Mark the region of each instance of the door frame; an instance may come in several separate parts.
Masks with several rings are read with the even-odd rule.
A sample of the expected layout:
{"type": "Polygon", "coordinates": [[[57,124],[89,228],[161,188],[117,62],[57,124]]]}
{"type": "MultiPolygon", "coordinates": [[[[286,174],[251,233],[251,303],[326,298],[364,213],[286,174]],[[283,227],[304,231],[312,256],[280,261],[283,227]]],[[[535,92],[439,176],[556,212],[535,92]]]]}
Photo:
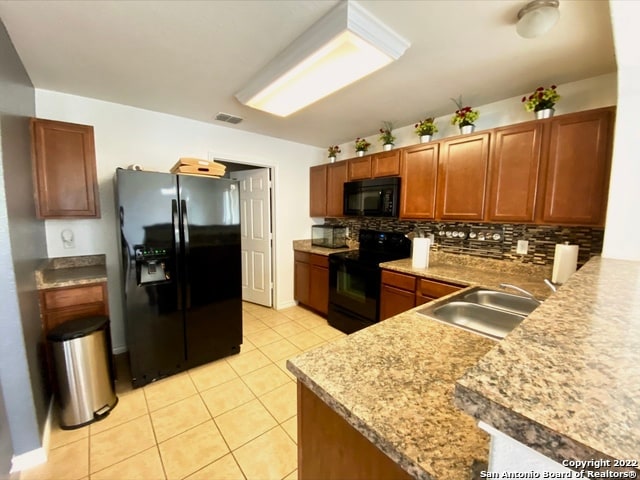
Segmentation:
{"type": "Polygon", "coordinates": [[[271,297],[272,309],[277,310],[277,287],[278,289],[277,277],[278,273],[276,269],[277,261],[277,233],[275,228],[276,222],[276,180],[277,166],[252,159],[241,158],[230,155],[217,154],[214,152],[208,152],[207,160],[214,161],[232,163],[249,167],[260,168],[268,168],[271,185],[270,193],[271,225],[272,242],[270,247],[271,251],[271,280],[273,287],[271,290],[271,297]]]}

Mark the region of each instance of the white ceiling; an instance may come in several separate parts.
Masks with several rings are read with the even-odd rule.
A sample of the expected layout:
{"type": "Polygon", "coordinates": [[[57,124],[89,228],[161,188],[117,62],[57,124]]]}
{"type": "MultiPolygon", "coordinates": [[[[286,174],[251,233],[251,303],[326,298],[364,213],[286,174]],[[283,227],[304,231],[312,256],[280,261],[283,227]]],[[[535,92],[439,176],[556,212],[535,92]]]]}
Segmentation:
{"type": "Polygon", "coordinates": [[[538,39],[521,39],[515,32],[516,14],[528,0],[411,0],[407,1],[361,0],[363,6],[412,43],[405,55],[388,67],[284,119],[242,106],[233,95],[270,59],[335,5],[338,0],[82,1],[0,1],[0,15],[35,87],[120,103],[322,147],[352,141],[355,137],[375,134],[383,120],[393,121],[396,126],[408,125],[424,117],[446,115],[456,110],[450,98],[462,95],[465,104],[480,105],[529,92],[540,85],[559,84],[616,71],[608,0],[560,0],[560,20],[551,32],[538,39]],[[214,120],[217,111],[241,116],[245,120],[236,126],[214,120]]]}

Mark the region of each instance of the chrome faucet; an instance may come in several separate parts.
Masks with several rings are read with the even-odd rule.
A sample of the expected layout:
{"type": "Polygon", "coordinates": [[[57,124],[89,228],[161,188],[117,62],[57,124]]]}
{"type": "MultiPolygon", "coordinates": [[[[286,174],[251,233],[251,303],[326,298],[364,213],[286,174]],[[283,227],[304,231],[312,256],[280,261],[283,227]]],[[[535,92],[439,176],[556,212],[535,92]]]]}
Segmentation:
{"type": "Polygon", "coordinates": [[[546,278],[545,277],[544,282],[554,293],[557,292],[557,287],[553,282],[546,278]]]}
{"type": "Polygon", "coordinates": [[[543,303],[535,297],[532,293],[522,288],[512,284],[504,283],[500,283],[500,287],[504,289],[509,288],[513,289],[525,295],[535,301],[539,304],[543,303]]]}

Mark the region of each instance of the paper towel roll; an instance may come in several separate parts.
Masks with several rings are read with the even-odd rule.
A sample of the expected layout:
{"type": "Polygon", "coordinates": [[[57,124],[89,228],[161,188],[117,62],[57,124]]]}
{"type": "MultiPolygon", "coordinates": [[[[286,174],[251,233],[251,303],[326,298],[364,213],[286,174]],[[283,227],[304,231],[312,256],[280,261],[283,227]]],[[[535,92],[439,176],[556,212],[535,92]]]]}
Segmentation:
{"type": "Polygon", "coordinates": [[[578,245],[558,244],[555,247],[554,261],[552,275],[552,281],[555,283],[561,284],[565,283],[568,279],[577,269],[578,245]]]}
{"type": "Polygon", "coordinates": [[[431,242],[429,238],[413,238],[412,265],[413,268],[428,268],[429,262],[429,250],[431,242]]]}
{"type": "Polygon", "coordinates": [[[130,170],[141,171],[142,169],[141,165],[137,164],[132,164],[128,166],[129,171],[130,170]]]}

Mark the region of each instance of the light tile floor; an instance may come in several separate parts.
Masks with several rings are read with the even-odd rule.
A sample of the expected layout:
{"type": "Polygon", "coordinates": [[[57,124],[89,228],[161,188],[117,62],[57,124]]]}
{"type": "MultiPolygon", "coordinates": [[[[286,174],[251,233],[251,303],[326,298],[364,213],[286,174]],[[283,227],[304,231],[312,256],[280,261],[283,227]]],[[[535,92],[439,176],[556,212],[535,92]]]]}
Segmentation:
{"type": "Polygon", "coordinates": [[[292,374],[286,370],[286,359],[301,352],[343,337],[343,333],[329,326],[325,319],[299,307],[278,311],[245,302],[243,309],[244,342],[240,354],[222,359],[134,390],[124,368],[118,368],[119,378],[117,383],[118,405],[104,420],[76,430],[61,430],[57,424],[52,427],[48,463],[20,473],[20,480],[153,480],[157,479],[222,480],[293,480],[297,478],[297,446],[296,385],[292,374]]]}

